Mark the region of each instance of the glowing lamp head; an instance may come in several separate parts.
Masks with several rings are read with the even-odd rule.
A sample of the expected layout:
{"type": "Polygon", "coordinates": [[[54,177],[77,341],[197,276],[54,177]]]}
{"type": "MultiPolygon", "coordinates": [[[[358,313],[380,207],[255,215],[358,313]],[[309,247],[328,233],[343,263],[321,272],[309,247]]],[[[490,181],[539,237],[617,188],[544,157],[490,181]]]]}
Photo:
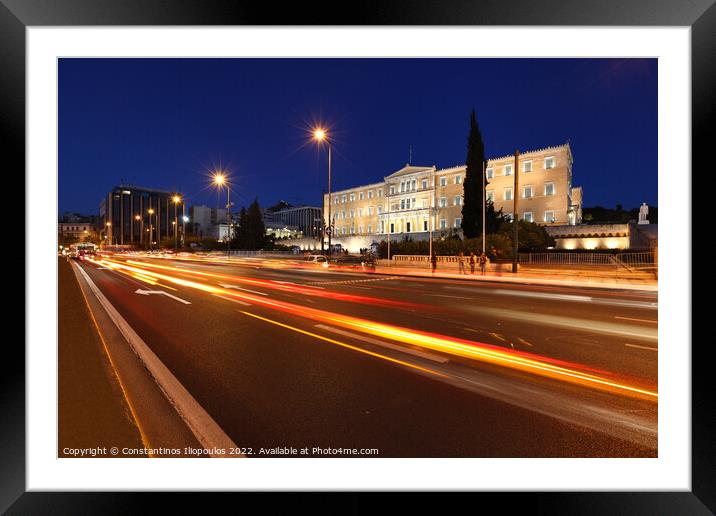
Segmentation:
{"type": "Polygon", "coordinates": [[[224,184],[225,180],[225,176],[222,174],[216,174],[214,177],[214,183],[220,186],[224,184]]]}
{"type": "Polygon", "coordinates": [[[181,197],[177,195],[176,194],[173,198],[173,202],[175,203],[179,203],[181,201],[181,197]]]}
{"type": "Polygon", "coordinates": [[[320,141],[318,142],[323,141],[326,139],[327,135],[325,130],[321,128],[315,129],[313,135],[315,140],[320,141]]]}
{"type": "Polygon", "coordinates": [[[148,211],[148,212],[150,215],[154,213],[154,210],[150,208],[148,211]]]}

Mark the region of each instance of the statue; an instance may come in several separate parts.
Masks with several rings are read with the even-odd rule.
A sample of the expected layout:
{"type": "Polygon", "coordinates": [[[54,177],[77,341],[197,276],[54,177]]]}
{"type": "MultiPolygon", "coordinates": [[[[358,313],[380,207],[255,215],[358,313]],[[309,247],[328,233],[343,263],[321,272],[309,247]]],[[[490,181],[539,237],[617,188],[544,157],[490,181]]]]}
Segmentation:
{"type": "Polygon", "coordinates": [[[638,224],[648,224],[650,223],[648,219],[647,220],[648,210],[649,212],[647,203],[642,203],[642,204],[639,209],[639,215],[638,224]]]}

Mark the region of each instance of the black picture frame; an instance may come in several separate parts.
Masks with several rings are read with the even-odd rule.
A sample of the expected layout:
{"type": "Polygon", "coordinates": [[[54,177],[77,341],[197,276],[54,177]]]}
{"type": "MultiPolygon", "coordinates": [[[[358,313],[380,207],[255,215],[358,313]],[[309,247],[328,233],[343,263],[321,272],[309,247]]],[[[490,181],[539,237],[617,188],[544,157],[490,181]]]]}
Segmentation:
{"type": "MultiPolygon", "coordinates": [[[[30,26],[143,25],[452,25],[686,26],[691,28],[692,120],[692,168],[708,170],[706,136],[715,125],[716,87],[716,7],[713,0],[680,1],[676,0],[452,0],[356,1],[340,6],[335,2],[285,3],[220,0],[118,0],[111,3],[97,0],[0,0],[0,124],[8,171],[25,170],[25,29],[30,26]]],[[[713,373],[707,360],[709,339],[692,345],[692,491],[683,492],[484,493],[480,503],[495,501],[505,508],[520,507],[533,512],[555,514],[711,514],[716,512],[716,463],[713,373]]],[[[180,504],[186,511],[192,507],[187,495],[180,493],[109,493],[25,492],[25,352],[16,342],[7,339],[0,383],[0,511],[16,514],[84,514],[147,513],[149,498],[159,500],[166,510],[169,504],[180,504]]],[[[370,509],[375,500],[352,494],[340,512],[356,512],[370,509]]],[[[414,497],[425,508],[421,494],[414,497]]]]}

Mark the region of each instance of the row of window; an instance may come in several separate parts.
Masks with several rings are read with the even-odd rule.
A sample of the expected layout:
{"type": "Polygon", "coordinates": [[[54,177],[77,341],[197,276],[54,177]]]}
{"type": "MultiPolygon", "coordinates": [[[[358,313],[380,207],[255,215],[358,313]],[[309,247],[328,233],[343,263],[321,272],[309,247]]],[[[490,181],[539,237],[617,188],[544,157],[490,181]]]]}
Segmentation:
{"type": "MultiPolygon", "coordinates": [[[[544,169],[547,170],[555,168],[556,164],[556,161],[554,157],[548,157],[544,159],[544,169]]],[[[522,172],[527,173],[532,172],[533,168],[531,160],[527,160],[522,162],[522,172]]],[[[507,164],[503,166],[503,175],[508,176],[512,175],[513,171],[513,164],[507,164]]],[[[495,170],[494,167],[488,167],[486,170],[486,175],[487,179],[493,178],[495,174],[495,170]]]]}
{"type": "MultiPolygon", "coordinates": [[[[427,220],[423,220],[423,225],[422,230],[415,228],[410,221],[404,221],[405,226],[404,232],[410,233],[415,231],[429,231],[427,220]]],[[[556,221],[555,214],[553,210],[543,212],[543,222],[548,223],[552,223],[556,221]]],[[[356,234],[356,227],[337,227],[337,234],[343,235],[350,234],[356,234]]],[[[530,222],[535,222],[534,212],[524,212],[521,219],[530,222]]],[[[442,217],[439,221],[439,229],[444,230],[448,228],[448,220],[442,217]]],[[[453,228],[461,228],[462,219],[459,216],[453,219],[453,228]]],[[[385,233],[385,224],[382,220],[379,228],[375,228],[377,233],[385,233]]],[[[396,233],[396,226],[395,222],[390,222],[390,233],[396,233]]],[[[373,233],[373,225],[367,225],[367,234],[373,233]]],[[[505,213],[504,216],[509,220],[513,219],[513,213],[505,213]]],[[[359,226],[357,234],[363,234],[363,226],[359,226]]]]}
{"type": "MultiPolygon", "coordinates": [[[[543,196],[552,196],[556,195],[555,183],[549,182],[544,184],[543,196]]],[[[533,198],[535,194],[532,185],[525,185],[522,189],[522,198],[527,199],[533,198]]],[[[513,199],[513,187],[507,187],[503,189],[503,200],[508,201],[513,199]]],[[[494,191],[489,189],[486,193],[487,200],[494,201],[494,191]]]]}
{"type": "MultiPolygon", "coordinates": [[[[346,194],[338,195],[334,196],[334,204],[338,204],[340,200],[341,203],[352,202],[356,200],[356,193],[346,194]]],[[[374,190],[369,190],[366,192],[358,192],[357,196],[358,200],[364,200],[367,196],[367,199],[372,199],[374,196],[374,190]]],[[[382,197],[383,193],[382,187],[379,189],[375,190],[375,197],[382,197]]]]}

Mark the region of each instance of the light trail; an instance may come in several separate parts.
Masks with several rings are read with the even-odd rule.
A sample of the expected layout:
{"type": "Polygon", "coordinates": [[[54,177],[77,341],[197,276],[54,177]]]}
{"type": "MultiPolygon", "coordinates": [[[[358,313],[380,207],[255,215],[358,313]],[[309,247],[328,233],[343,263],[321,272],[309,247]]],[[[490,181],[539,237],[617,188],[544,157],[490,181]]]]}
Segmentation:
{"type": "Polygon", "coordinates": [[[388,306],[397,308],[414,309],[427,308],[427,306],[411,303],[329,291],[321,288],[278,282],[274,280],[263,280],[234,275],[192,270],[132,260],[128,260],[125,262],[142,268],[159,269],[182,274],[233,281],[242,284],[282,291],[290,293],[307,295],[343,301],[374,305],[388,306]]]}
{"type": "MultiPolygon", "coordinates": [[[[623,383],[614,378],[588,373],[589,368],[583,365],[541,356],[523,351],[509,350],[493,345],[376,322],[249,294],[172,276],[152,270],[141,269],[133,265],[111,261],[117,271],[142,274],[153,278],[211,293],[239,299],[258,305],[315,321],[327,322],[334,325],[394,341],[429,349],[440,352],[533,374],[590,388],[651,400],[658,400],[658,393],[647,389],[623,383]]],[[[104,265],[108,262],[104,259],[97,262],[104,265]]]]}
{"type": "Polygon", "coordinates": [[[349,349],[360,353],[365,354],[408,367],[442,377],[448,377],[439,372],[384,355],[374,352],[339,341],[283,323],[248,312],[241,310],[239,312],[263,321],[303,334],[349,349]]]}

